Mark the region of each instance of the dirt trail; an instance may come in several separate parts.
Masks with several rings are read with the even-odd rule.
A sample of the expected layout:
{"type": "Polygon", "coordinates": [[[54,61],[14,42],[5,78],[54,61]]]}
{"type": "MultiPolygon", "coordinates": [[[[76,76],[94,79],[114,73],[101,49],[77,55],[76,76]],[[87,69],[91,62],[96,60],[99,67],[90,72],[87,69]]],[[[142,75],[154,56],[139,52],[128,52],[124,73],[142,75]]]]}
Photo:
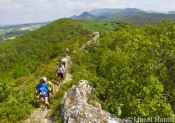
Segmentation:
{"type": "MultiPolygon", "coordinates": [[[[24,123],[53,123],[52,119],[49,117],[50,108],[49,110],[47,109],[43,110],[43,107],[41,107],[37,109],[32,112],[28,119],[23,122],[24,123]]],[[[72,76],[69,71],[69,69],[71,66],[72,62],[70,56],[67,55],[65,58],[66,58],[65,73],[65,78],[63,82],[64,83],[65,83],[72,80],[72,76]]],[[[60,90],[59,89],[60,86],[54,84],[54,93],[60,90]]]]}
{"type": "MultiPolygon", "coordinates": [[[[44,111],[42,107],[41,107],[37,109],[32,112],[28,119],[23,122],[24,123],[53,123],[52,119],[49,116],[49,112],[51,111],[47,109],[45,110],[44,111]]],[[[65,78],[63,82],[63,84],[72,80],[72,76],[69,71],[69,67],[70,68],[72,64],[71,57],[67,55],[66,54],[66,59],[65,74],[65,78]]],[[[99,32],[96,32],[92,34],[92,38],[84,44],[82,46],[80,49],[83,50],[85,50],[85,47],[90,44],[92,43],[96,43],[98,38],[99,38],[99,32]]],[[[54,85],[54,93],[60,90],[59,89],[60,86],[59,86],[55,84],[54,85]]]]}

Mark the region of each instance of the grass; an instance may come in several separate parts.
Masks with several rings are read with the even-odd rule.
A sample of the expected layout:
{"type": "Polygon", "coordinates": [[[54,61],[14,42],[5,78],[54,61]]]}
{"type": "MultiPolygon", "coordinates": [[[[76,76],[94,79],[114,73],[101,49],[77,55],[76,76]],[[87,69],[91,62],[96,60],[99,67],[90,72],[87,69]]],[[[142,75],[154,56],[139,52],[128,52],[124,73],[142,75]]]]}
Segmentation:
{"type": "Polygon", "coordinates": [[[93,20],[85,19],[81,19],[83,20],[78,20],[82,23],[83,27],[84,28],[90,31],[95,32],[105,32],[114,30],[122,28],[125,24],[126,26],[126,23],[122,23],[121,21],[121,23],[113,22],[106,22],[93,20]]]}

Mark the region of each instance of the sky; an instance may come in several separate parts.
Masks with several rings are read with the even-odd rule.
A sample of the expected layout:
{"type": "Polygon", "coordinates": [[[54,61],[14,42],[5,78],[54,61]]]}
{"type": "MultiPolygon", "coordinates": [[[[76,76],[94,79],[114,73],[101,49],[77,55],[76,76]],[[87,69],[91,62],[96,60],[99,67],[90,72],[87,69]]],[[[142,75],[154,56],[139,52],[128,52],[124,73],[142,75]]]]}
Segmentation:
{"type": "Polygon", "coordinates": [[[155,10],[161,12],[175,11],[175,0],[0,0],[0,25],[17,24],[29,23],[38,22],[43,22],[52,21],[61,18],[65,17],[69,17],[73,15],[78,15],[85,11],[88,11],[99,8],[137,8],[143,10],[155,10]]]}

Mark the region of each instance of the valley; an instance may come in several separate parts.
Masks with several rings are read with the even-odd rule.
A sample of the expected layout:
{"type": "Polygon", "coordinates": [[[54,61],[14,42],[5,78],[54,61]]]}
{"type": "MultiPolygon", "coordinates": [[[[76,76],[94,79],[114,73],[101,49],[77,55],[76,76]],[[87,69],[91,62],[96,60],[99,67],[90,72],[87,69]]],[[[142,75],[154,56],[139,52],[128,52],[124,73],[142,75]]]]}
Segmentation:
{"type": "Polygon", "coordinates": [[[10,40],[14,39],[19,36],[23,34],[25,34],[32,31],[37,29],[45,25],[50,23],[51,22],[46,22],[44,23],[39,23],[23,24],[16,25],[6,26],[0,26],[0,41],[8,40],[8,39],[10,40]]]}

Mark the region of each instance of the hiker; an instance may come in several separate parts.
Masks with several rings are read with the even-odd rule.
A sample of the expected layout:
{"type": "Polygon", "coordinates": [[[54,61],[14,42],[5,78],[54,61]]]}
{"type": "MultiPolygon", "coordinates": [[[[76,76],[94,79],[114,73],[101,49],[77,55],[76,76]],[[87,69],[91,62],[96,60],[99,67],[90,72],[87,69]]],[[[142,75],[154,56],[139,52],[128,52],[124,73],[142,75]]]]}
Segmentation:
{"type": "Polygon", "coordinates": [[[63,57],[61,58],[61,62],[64,66],[65,69],[66,58],[64,57],[63,57]]]}
{"type": "Polygon", "coordinates": [[[57,77],[61,85],[63,82],[64,67],[63,64],[60,63],[56,68],[56,71],[57,77]]]}
{"type": "Polygon", "coordinates": [[[44,109],[46,108],[49,109],[48,95],[48,85],[44,82],[43,78],[40,78],[39,83],[38,85],[37,83],[36,90],[37,97],[41,99],[41,101],[45,104],[45,108],[44,109]]]}
{"type": "Polygon", "coordinates": [[[54,94],[53,93],[53,85],[51,81],[47,81],[47,78],[45,77],[42,78],[44,81],[48,86],[48,99],[50,97],[50,93],[54,94]]]}
{"type": "Polygon", "coordinates": [[[67,56],[69,53],[69,49],[67,47],[66,50],[67,56]]]}

